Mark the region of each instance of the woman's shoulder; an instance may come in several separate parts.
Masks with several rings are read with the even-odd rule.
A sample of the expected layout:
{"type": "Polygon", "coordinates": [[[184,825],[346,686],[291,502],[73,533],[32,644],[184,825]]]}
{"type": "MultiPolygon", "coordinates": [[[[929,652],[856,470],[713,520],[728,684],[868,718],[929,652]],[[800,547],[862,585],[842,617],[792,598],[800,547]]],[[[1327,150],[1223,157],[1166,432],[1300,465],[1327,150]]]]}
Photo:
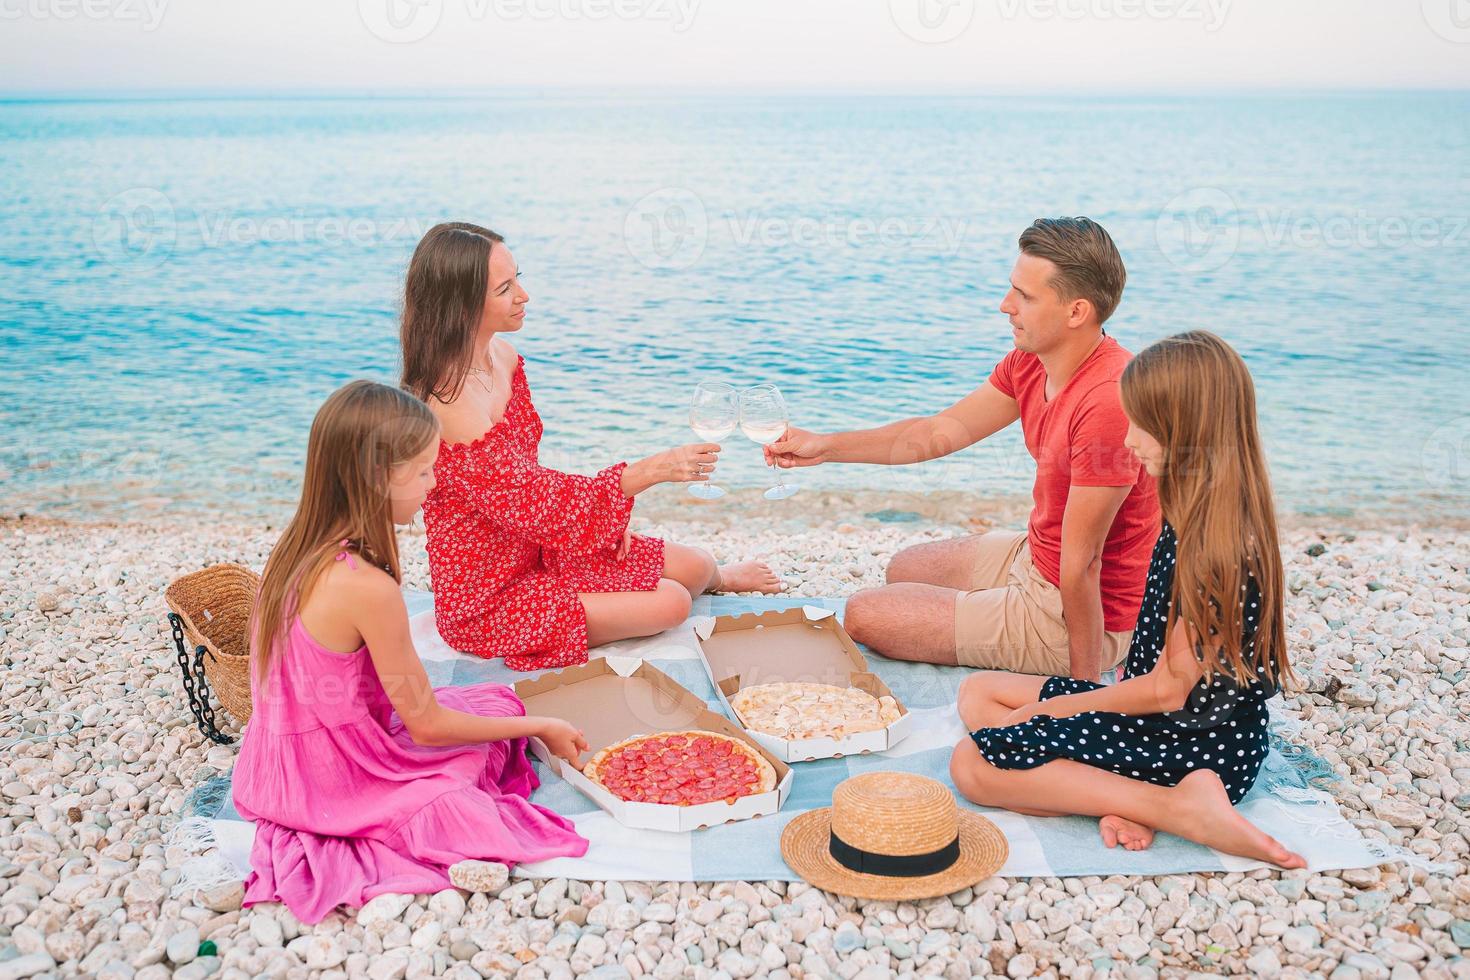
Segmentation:
{"type": "MultiPolygon", "coordinates": [[[[436,399],[428,403],[441,425],[441,438],[447,450],[483,446],[500,422],[487,423],[484,407],[469,398],[459,397],[447,403],[436,399]]],[[[523,359],[509,342],[498,336],[492,339],[492,358],[497,365],[511,362],[510,379],[513,388],[522,372],[523,359]]],[[[509,411],[509,402],[502,409],[502,415],[509,411]]]]}
{"type": "Polygon", "coordinates": [[[494,355],[497,364],[504,363],[510,365],[509,376],[510,384],[513,391],[520,385],[524,394],[529,388],[525,373],[525,359],[509,341],[497,336],[493,342],[498,345],[494,355]]]}
{"type": "Polygon", "coordinates": [[[521,357],[512,343],[500,335],[496,335],[492,340],[492,348],[495,360],[499,361],[503,356],[509,358],[519,365],[521,357]]]}

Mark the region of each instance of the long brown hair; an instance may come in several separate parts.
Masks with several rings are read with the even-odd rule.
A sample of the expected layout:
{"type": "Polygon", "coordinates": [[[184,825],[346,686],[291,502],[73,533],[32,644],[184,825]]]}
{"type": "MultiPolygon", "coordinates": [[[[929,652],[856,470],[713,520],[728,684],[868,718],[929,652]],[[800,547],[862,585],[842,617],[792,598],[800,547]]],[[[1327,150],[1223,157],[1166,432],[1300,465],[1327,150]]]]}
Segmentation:
{"type": "Polygon", "coordinates": [[[390,469],[423,453],[439,435],[439,422],[422,401],[394,387],[357,379],[334,392],[316,413],[309,435],[301,496],[295,513],[269,555],[251,619],[252,655],[258,676],[264,678],[286,626],[346,540],[365,559],[381,567],[401,583],[401,571],[388,485],[390,469]]]}
{"type": "Polygon", "coordinates": [[[1121,378],[1121,402],[1128,417],[1163,446],[1166,461],[1156,484],[1162,512],[1178,538],[1168,627],[1182,620],[1199,636],[1206,675],[1228,672],[1238,684],[1260,677],[1284,685],[1292,679],[1285,640],[1283,572],[1270,480],[1258,430],[1254,386],[1243,360],[1224,340],[1206,331],[1191,331],[1166,338],[1146,348],[1130,361],[1121,378]],[[1247,579],[1253,579],[1258,592],[1259,618],[1249,662],[1242,650],[1247,579]]]}
{"type": "Polygon", "coordinates": [[[448,222],[431,227],[416,248],[408,268],[400,330],[400,343],[403,357],[402,388],[423,400],[453,401],[459,395],[473,360],[473,343],[485,305],[489,282],[489,256],[495,244],[504,242],[503,237],[490,229],[464,222],[448,222]]]}

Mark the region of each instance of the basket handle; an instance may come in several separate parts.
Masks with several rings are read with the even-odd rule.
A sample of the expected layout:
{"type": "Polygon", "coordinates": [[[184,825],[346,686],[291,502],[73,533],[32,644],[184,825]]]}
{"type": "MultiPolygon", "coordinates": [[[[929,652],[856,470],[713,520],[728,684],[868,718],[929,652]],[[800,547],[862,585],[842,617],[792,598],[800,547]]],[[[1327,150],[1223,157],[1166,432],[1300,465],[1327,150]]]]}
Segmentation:
{"type": "Polygon", "coordinates": [[[218,744],[232,744],[235,738],[220,731],[216,725],[214,711],[210,703],[210,690],[202,660],[208,651],[202,644],[196,647],[191,665],[185,642],[182,618],[176,613],[170,612],[167,617],[171,627],[184,686],[191,711],[201,732],[212,741],[218,744]]]}

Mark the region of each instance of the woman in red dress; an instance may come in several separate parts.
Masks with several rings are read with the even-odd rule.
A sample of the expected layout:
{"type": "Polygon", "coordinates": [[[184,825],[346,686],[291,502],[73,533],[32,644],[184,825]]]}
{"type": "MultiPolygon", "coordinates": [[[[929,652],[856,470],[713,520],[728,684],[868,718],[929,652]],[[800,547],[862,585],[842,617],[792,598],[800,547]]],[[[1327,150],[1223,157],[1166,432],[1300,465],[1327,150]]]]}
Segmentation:
{"type": "Polygon", "coordinates": [[[709,552],[631,533],[627,527],[636,495],[658,483],[707,481],[720,446],[706,443],[683,446],[631,463],[618,463],[589,478],[541,467],[537,457],[543,425],[533,405],[523,361],[503,335],[521,330],[529,297],[520,284],[514,260],[500,235],[476,225],[449,222],[432,228],[417,247],[408,270],[401,333],[404,364],[402,386],[426,402],[442,422],[443,442],[435,469],[437,485],[423,505],[438,632],[454,648],[484,657],[501,657],[515,670],[541,670],[586,662],[588,646],[657,633],[686,621],[693,597],[710,591],[779,592],[780,579],[761,561],[718,566],[709,552]]]}

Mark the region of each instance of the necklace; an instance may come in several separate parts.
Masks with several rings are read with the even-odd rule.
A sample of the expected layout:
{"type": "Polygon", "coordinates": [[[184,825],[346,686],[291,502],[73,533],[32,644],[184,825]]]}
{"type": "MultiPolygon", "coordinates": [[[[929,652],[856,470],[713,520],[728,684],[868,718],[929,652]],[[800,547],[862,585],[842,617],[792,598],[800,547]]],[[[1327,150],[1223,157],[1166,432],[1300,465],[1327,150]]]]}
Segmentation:
{"type": "Polygon", "coordinates": [[[493,357],[487,349],[487,361],[490,367],[484,368],[470,367],[467,372],[475,377],[487,394],[493,394],[493,374],[494,368],[493,357]]]}

